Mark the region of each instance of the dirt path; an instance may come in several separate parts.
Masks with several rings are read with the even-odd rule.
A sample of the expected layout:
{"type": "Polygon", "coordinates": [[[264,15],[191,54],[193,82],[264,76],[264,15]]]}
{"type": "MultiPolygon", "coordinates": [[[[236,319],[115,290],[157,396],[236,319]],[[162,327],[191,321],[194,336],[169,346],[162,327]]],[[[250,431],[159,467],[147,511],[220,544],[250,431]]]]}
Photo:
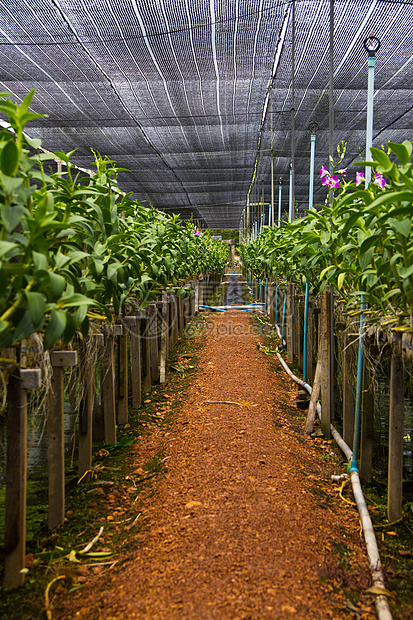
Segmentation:
{"type": "Polygon", "coordinates": [[[357,617],[351,610],[350,596],[369,586],[368,565],[360,537],[358,517],[353,507],[340,500],[330,481],[331,473],[341,473],[342,467],[328,456],[332,446],[305,437],[295,406],[296,386],[282,371],[270,369],[270,360],[256,347],[260,337],[251,331],[249,316],[241,311],[213,315],[198,370],[189,389],[181,414],[168,428],[159,431],[136,446],[136,464],[140,463],[142,454],[155,454],[163,447],[168,472],[150,488],[140,507],[147,526],[131,541],[126,559],[120,568],[98,576],[67,604],[65,618],[165,620],[242,620],[375,618],[371,599],[362,597],[357,617]],[[209,401],[231,401],[235,404],[209,401]]]}

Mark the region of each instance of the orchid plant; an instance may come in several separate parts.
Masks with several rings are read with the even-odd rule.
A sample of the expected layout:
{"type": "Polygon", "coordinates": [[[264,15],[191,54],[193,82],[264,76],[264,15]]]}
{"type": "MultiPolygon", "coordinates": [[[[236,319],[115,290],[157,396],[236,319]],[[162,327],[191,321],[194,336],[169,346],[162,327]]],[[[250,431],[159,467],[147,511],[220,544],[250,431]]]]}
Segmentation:
{"type": "Polygon", "coordinates": [[[354,180],[348,180],[348,170],[340,167],[344,158],[345,144],[337,146],[338,161],[331,175],[325,165],[319,171],[321,182],[329,190],[324,205],[308,210],[307,216],[277,229],[265,229],[252,244],[243,250],[243,259],[247,268],[278,280],[294,277],[296,282],[308,282],[315,294],[329,284],[339,291],[349,310],[358,311],[361,294],[369,307],[370,315],[378,321],[413,329],[413,241],[411,216],[413,211],[413,181],[412,142],[406,141],[401,144],[388,143],[386,151],[372,147],[372,161],[358,163],[363,166],[371,166],[374,170],[373,178],[367,187],[360,187],[365,181],[364,172],[357,171],[354,180]]]}

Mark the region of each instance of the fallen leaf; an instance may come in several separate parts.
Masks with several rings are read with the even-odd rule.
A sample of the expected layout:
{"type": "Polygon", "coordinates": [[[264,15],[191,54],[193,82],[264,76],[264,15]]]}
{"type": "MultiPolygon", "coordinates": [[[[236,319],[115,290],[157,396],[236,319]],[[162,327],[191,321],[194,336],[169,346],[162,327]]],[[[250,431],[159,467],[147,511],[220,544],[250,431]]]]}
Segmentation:
{"type": "Polygon", "coordinates": [[[407,550],[400,549],[398,552],[401,557],[411,557],[412,554],[411,551],[407,550]]]}
{"type": "Polygon", "coordinates": [[[203,505],[202,502],[196,501],[190,501],[185,504],[185,508],[190,510],[190,509],[202,506],[203,505]]]}
{"type": "Polygon", "coordinates": [[[292,606],[288,605],[282,605],[281,607],[281,611],[283,612],[294,613],[294,614],[296,613],[296,609],[292,606]]]}
{"type": "Polygon", "coordinates": [[[376,585],[374,585],[366,590],[366,593],[378,595],[383,595],[387,597],[392,597],[395,595],[383,587],[376,585]]]}

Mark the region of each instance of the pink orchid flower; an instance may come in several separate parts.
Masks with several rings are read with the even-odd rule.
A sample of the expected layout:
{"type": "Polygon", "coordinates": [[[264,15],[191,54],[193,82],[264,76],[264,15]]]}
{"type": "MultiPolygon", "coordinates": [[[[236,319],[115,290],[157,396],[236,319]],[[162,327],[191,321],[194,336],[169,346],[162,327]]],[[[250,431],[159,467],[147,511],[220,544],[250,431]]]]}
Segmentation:
{"type": "Polygon", "coordinates": [[[378,187],[382,188],[384,187],[386,182],[384,178],[381,174],[377,173],[376,172],[374,182],[378,187]]]}
{"type": "Polygon", "coordinates": [[[328,175],[328,172],[326,166],[322,166],[322,167],[319,171],[319,173],[322,179],[328,175]]]}
{"type": "Polygon", "coordinates": [[[362,172],[356,172],[356,184],[357,186],[364,182],[364,173],[362,172]]]}
{"type": "Polygon", "coordinates": [[[338,188],[340,184],[340,181],[337,175],[335,173],[330,179],[329,185],[333,188],[338,188]]]}

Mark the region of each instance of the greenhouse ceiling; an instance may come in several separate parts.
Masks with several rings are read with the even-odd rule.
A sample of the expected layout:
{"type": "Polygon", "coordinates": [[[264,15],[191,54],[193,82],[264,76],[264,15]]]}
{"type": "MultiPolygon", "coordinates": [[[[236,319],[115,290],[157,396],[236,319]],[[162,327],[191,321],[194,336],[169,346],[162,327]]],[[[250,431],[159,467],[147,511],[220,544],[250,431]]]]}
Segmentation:
{"type": "MultiPolygon", "coordinates": [[[[71,160],[82,168],[91,169],[94,149],[131,171],[119,173],[120,188],[168,213],[178,213],[211,228],[237,228],[246,203],[279,201],[279,179],[282,177],[281,203],[283,211],[288,210],[291,160],[293,164],[293,195],[299,216],[309,201],[310,123],[316,128],[316,170],[328,161],[329,151],[344,139],[348,147],[343,166],[360,160],[359,150],[365,148],[368,54],[362,43],[372,32],[382,43],[376,55],[373,139],[374,146],[413,138],[413,5],[411,0],[139,0],[0,0],[0,89],[19,102],[34,86],[36,90],[31,110],[49,115],[29,124],[27,134],[41,139],[45,150],[77,150],[71,160]]],[[[324,201],[323,187],[315,178],[315,203],[324,201]]]]}

